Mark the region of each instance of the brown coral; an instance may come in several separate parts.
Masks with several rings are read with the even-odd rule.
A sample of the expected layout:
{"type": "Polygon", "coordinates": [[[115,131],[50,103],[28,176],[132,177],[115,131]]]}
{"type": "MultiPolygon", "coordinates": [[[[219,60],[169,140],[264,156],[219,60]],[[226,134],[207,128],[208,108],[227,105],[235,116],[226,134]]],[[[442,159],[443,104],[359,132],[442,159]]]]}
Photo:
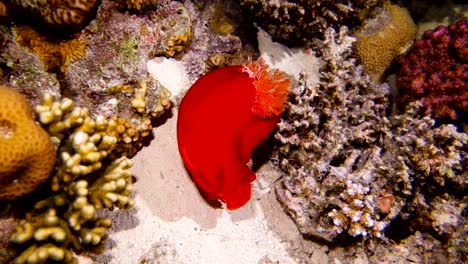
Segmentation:
{"type": "Polygon", "coordinates": [[[348,1],[332,0],[278,0],[274,1],[258,0],[242,0],[241,3],[243,9],[252,19],[255,22],[272,36],[274,40],[281,41],[291,45],[302,45],[311,39],[316,37],[323,38],[324,31],[329,27],[338,28],[343,25],[353,28],[360,25],[369,17],[373,15],[375,8],[382,6],[385,0],[352,0],[348,1]]]}
{"type": "Polygon", "coordinates": [[[98,4],[101,1],[93,0],[58,0],[54,1],[32,0],[10,0],[9,2],[16,11],[18,17],[30,17],[40,22],[50,29],[71,30],[69,29],[79,28],[86,24],[93,16],[98,4]]]}
{"type": "Polygon", "coordinates": [[[154,9],[158,3],[158,0],[112,0],[115,2],[119,5],[119,8],[128,10],[133,11],[140,12],[146,10],[154,9]]]}
{"type": "Polygon", "coordinates": [[[0,86],[0,200],[11,200],[32,191],[48,178],[55,163],[55,148],[48,135],[32,118],[32,112],[25,98],[20,94],[10,88],[4,86],[0,86]]]}
{"type": "Polygon", "coordinates": [[[375,18],[370,20],[361,28],[355,34],[357,40],[354,46],[355,51],[363,64],[366,72],[376,81],[380,80],[385,71],[396,57],[404,52],[412,43],[415,37],[416,31],[416,27],[410,15],[406,9],[396,5],[392,5],[383,11],[375,18]]]}
{"type": "Polygon", "coordinates": [[[66,40],[53,40],[39,34],[39,33],[28,27],[15,27],[14,31],[16,35],[16,41],[22,46],[35,53],[41,59],[45,71],[53,71],[57,69],[62,72],[64,71],[69,64],[75,60],[84,56],[86,52],[86,44],[84,41],[76,39],[66,40]]]}

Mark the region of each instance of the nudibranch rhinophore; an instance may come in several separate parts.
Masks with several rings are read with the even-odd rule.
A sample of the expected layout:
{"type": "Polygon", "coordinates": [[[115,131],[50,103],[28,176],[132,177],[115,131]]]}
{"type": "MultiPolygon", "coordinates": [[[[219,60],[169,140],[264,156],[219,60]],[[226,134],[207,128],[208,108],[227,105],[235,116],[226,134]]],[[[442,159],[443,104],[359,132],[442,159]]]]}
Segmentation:
{"type": "Polygon", "coordinates": [[[284,73],[278,70],[268,71],[268,66],[260,59],[255,62],[248,60],[244,65],[228,66],[214,70],[203,76],[195,82],[185,95],[180,104],[178,112],[177,131],[178,148],[184,164],[192,179],[207,199],[212,200],[219,200],[225,203],[228,210],[234,210],[246,204],[251,196],[251,183],[256,177],[247,165],[256,146],[267,138],[278,122],[284,109],[289,91],[289,82],[284,73]]]}

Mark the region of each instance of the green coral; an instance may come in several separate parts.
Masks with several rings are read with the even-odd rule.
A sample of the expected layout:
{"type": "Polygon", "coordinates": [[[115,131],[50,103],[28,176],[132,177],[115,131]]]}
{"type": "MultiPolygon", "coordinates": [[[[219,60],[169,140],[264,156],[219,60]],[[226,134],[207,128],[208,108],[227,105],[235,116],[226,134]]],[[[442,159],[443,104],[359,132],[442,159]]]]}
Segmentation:
{"type": "Polygon", "coordinates": [[[116,66],[119,68],[124,72],[128,74],[132,73],[136,70],[135,67],[135,62],[136,62],[138,58],[137,49],[139,41],[139,37],[136,35],[128,37],[125,41],[123,41],[118,50],[116,66]],[[128,65],[132,65],[134,67],[128,67],[128,65]]]}

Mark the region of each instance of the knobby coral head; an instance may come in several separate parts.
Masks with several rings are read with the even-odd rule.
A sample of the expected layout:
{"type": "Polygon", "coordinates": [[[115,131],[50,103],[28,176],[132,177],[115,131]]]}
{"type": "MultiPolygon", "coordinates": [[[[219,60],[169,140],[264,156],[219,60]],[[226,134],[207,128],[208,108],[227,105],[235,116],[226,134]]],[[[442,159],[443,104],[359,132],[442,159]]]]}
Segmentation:
{"type": "Polygon", "coordinates": [[[9,87],[0,85],[0,201],[16,199],[33,191],[48,179],[54,167],[56,158],[56,151],[55,147],[46,131],[41,128],[34,120],[31,109],[25,97],[21,94],[9,87]]]}
{"type": "Polygon", "coordinates": [[[250,184],[256,177],[246,164],[250,160],[252,152],[259,143],[266,139],[279,120],[279,116],[283,112],[289,89],[289,81],[282,72],[276,70],[268,71],[268,67],[262,59],[255,62],[248,60],[244,65],[230,66],[217,69],[203,76],[193,84],[184,97],[179,106],[177,128],[178,147],[183,161],[192,179],[205,197],[211,200],[222,200],[230,210],[236,209],[246,204],[251,196],[251,188],[250,184]]]}
{"type": "Polygon", "coordinates": [[[468,20],[461,20],[447,27],[440,26],[433,30],[426,31],[421,39],[417,40],[406,56],[400,59],[400,67],[397,77],[400,93],[399,102],[403,106],[413,101],[419,101],[423,104],[424,114],[430,114],[437,119],[447,119],[454,120],[458,119],[468,111],[468,20]]]}

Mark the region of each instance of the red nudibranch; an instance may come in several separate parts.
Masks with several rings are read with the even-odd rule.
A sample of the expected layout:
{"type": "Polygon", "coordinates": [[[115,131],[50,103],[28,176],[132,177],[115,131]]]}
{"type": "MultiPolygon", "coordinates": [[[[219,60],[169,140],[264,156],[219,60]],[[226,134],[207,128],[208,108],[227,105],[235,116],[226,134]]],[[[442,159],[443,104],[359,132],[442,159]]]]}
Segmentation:
{"type": "Polygon", "coordinates": [[[258,144],[265,140],[277,124],[284,109],[289,89],[289,81],[282,72],[278,70],[268,71],[268,67],[261,58],[256,62],[248,61],[243,65],[223,67],[212,71],[198,79],[187,92],[180,104],[178,113],[177,130],[178,148],[184,164],[192,179],[207,199],[212,200],[222,200],[230,211],[245,205],[251,198],[251,183],[256,177],[246,164],[250,160],[252,152],[258,144]]]}

